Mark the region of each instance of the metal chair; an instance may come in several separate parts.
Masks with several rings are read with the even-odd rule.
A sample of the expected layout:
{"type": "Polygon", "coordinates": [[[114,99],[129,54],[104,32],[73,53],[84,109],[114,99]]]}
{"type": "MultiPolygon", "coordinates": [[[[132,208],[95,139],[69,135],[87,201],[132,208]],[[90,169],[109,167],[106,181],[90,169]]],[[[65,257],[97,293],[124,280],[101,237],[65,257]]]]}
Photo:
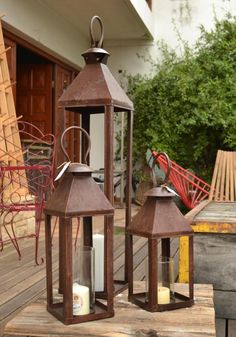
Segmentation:
{"type": "MultiPolygon", "coordinates": [[[[35,126],[27,122],[20,121],[15,131],[20,133],[21,145],[21,149],[16,149],[17,154],[20,150],[23,155],[23,161],[14,157],[14,162],[18,165],[7,165],[2,163],[0,167],[0,250],[2,251],[6,243],[12,243],[18,254],[21,259],[21,253],[18,240],[22,238],[35,238],[35,261],[37,265],[41,263],[38,260],[38,256],[40,229],[45,201],[53,186],[55,150],[55,137],[51,134],[43,134],[41,130],[35,126]],[[22,212],[33,212],[28,217],[32,220],[26,219],[22,220],[22,212]],[[27,222],[33,222],[33,226],[25,226],[27,222]],[[24,226],[20,226],[23,222],[24,226]]],[[[11,141],[14,134],[8,139],[4,139],[5,142],[11,141]]],[[[8,153],[8,157],[14,156],[14,153],[8,153]]]]}

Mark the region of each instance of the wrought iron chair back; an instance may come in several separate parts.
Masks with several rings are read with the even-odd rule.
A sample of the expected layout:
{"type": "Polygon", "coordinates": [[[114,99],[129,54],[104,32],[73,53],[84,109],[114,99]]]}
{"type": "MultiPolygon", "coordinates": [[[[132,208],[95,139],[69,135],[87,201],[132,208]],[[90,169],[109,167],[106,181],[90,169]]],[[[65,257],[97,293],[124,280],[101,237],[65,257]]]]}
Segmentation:
{"type": "MultiPolygon", "coordinates": [[[[13,153],[8,154],[8,165],[3,163],[0,167],[0,250],[3,250],[5,244],[11,242],[17,251],[19,258],[21,257],[21,252],[18,240],[24,238],[35,238],[35,262],[39,265],[38,257],[39,239],[44,205],[48,195],[53,187],[54,168],[55,156],[55,137],[51,134],[45,134],[37,127],[27,122],[18,121],[18,128],[14,128],[19,132],[22,145],[22,149],[16,149],[16,153],[23,152],[23,161],[16,158],[13,153]],[[27,213],[24,220],[22,220],[22,212],[32,212],[32,214],[27,213]],[[17,165],[10,165],[12,157],[17,165]],[[27,226],[22,226],[22,221],[28,222],[27,226]]],[[[11,141],[12,137],[9,139],[4,139],[5,142],[11,141]]]]}

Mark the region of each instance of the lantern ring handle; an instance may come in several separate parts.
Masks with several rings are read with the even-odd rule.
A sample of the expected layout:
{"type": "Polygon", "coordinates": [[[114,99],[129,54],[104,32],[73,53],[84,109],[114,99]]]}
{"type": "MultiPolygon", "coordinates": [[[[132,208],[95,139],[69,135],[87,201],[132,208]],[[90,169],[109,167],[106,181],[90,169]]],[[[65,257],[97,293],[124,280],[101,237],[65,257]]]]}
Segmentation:
{"type": "Polygon", "coordinates": [[[93,16],[90,23],[90,29],[91,47],[94,48],[102,48],[104,36],[104,30],[103,23],[100,17],[98,16],[93,16]],[[95,40],[94,35],[94,30],[93,32],[94,26],[94,21],[97,20],[99,22],[101,31],[101,35],[99,40],[95,40]]]}
{"type": "Polygon", "coordinates": [[[61,148],[63,153],[68,160],[69,162],[70,160],[69,155],[65,149],[64,144],[64,140],[65,134],[69,131],[73,129],[77,129],[79,130],[86,136],[87,140],[87,149],[84,156],[83,161],[85,163],[87,163],[87,158],[91,148],[91,140],[89,135],[86,130],[78,126],[71,126],[64,130],[64,131],[61,136],[61,148]]]}
{"type": "Polygon", "coordinates": [[[162,184],[163,185],[167,183],[168,179],[170,174],[171,164],[169,157],[165,152],[159,152],[155,157],[152,164],[152,178],[153,186],[157,187],[157,183],[155,171],[155,166],[157,162],[157,158],[162,155],[163,156],[164,156],[167,162],[167,172],[165,174],[165,178],[162,184]]]}

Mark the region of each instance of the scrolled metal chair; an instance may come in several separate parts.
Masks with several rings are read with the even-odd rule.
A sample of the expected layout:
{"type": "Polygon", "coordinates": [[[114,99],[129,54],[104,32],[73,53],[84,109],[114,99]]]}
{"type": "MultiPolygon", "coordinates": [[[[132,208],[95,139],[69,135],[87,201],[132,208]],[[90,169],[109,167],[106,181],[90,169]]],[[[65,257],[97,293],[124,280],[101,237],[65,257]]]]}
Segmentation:
{"type": "MultiPolygon", "coordinates": [[[[2,251],[6,243],[12,243],[21,259],[21,250],[19,244],[19,239],[26,238],[35,238],[35,261],[38,266],[43,260],[39,261],[38,255],[40,231],[42,220],[44,205],[48,195],[53,187],[55,152],[55,138],[53,134],[45,134],[36,126],[28,122],[18,121],[18,125],[14,130],[19,133],[21,141],[21,148],[15,149],[15,153],[8,153],[8,164],[1,162],[0,169],[0,250],[2,251]],[[31,226],[21,226],[22,222],[27,223],[31,223],[31,226]],[[14,155],[20,152],[19,160],[16,155],[14,155]],[[14,165],[11,165],[11,156],[13,160],[14,165]]],[[[5,138],[4,142],[11,142],[14,135],[13,133],[9,139],[5,138]]]]}

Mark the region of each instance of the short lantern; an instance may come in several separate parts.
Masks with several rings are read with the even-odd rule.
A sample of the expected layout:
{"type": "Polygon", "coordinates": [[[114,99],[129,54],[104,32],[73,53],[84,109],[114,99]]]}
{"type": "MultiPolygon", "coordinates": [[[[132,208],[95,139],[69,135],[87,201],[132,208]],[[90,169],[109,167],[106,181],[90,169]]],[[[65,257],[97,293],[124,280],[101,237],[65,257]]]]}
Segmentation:
{"type": "MultiPolygon", "coordinates": [[[[193,297],[193,232],[191,226],[175,204],[173,198],[175,195],[171,189],[165,184],[168,178],[170,170],[170,162],[168,156],[161,152],[157,155],[165,156],[169,168],[162,186],[153,188],[146,193],[147,198],[140,210],[133,218],[126,231],[131,249],[128,262],[129,270],[128,278],[129,280],[129,301],[139,306],[144,309],[152,312],[168,310],[192,306],[194,302],[193,297]],[[133,236],[135,235],[147,238],[148,245],[148,259],[146,271],[146,284],[139,290],[135,289],[133,274],[133,236]],[[188,238],[189,248],[188,254],[189,274],[189,285],[175,284],[174,263],[171,257],[172,253],[172,244],[176,246],[176,242],[182,236],[188,238]]],[[[153,168],[153,178],[155,174],[154,163],[153,168]]]]}
{"type": "MultiPolygon", "coordinates": [[[[114,316],[113,301],[113,228],[114,208],[91,176],[92,171],[86,164],[69,162],[62,169],[59,183],[51,197],[48,201],[45,208],[46,264],[47,294],[47,310],[60,320],[65,324],[71,324],[78,323],[110,317],[114,316]],[[96,283],[95,274],[95,266],[94,249],[96,256],[96,247],[94,248],[94,237],[92,227],[92,218],[96,215],[101,215],[106,217],[106,226],[104,226],[104,235],[103,248],[104,254],[101,262],[103,266],[102,285],[104,296],[103,301],[98,300],[95,287],[96,283]],[[54,289],[52,259],[53,261],[53,252],[51,220],[52,216],[59,217],[59,289],[54,289]],[[75,239],[72,234],[72,221],[79,221],[82,217],[84,226],[88,226],[90,230],[84,231],[83,245],[78,248],[75,253],[74,243],[75,239]]],[[[86,131],[77,126],[72,126],[64,131],[61,140],[62,149],[65,155],[68,156],[63,146],[63,138],[68,130],[75,128],[80,130],[87,138],[88,148],[85,159],[90,149],[90,138],[86,131]]]]}

